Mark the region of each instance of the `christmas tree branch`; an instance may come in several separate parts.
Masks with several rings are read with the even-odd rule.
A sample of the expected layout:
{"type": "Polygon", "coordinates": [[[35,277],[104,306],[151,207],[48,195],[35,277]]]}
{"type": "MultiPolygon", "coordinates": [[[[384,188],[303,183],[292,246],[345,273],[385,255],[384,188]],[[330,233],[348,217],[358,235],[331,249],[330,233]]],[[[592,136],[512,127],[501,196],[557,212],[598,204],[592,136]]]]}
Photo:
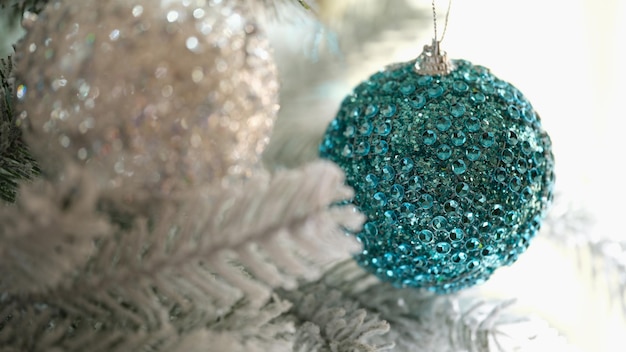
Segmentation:
{"type": "Polygon", "coordinates": [[[110,229],[105,217],[95,212],[97,193],[92,180],[77,169],[68,168],[64,179],[55,184],[42,180],[29,184],[22,185],[20,198],[15,206],[7,206],[0,208],[0,273],[0,292],[18,294],[22,294],[52,288],[67,280],[77,269],[85,264],[93,251],[93,240],[104,238],[110,229]]]}
{"type": "MultiPolygon", "coordinates": [[[[24,279],[19,287],[13,285],[12,274],[3,284],[5,303],[18,308],[41,304],[54,308],[55,314],[85,319],[102,326],[107,331],[116,330],[120,324],[126,329],[160,330],[162,325],[169,324],[172,316],[179,318],[171,322],[179,332],[187,326],[200,326],[222,319],[225,314],[232,314],[237,305],[255,310],[267,303],[273,286],[291,287],[300,278],[318,276],[322,265],[333,259],[344,258],[354,243],[340,228],[357,229],[363,218],[351,209],[327,207],[351,196],[351,191],[344,186],[342,172],[330,163],[320,162],[298,170],[282,172],[270,178],[262,173],[242,186],[209,191],[211,195],[177,206],[168,201],[156,216],[150,219],[138,217],[129,230],[119,229],[100,239],[96,239],[94,252],[86,263],[62,278],[54,277],[58,284],[39,285],[35,283],[28,288],[24,279]]],[[[22,316],[16,310],[14,331],[34,320],[45,326],[47,317],[22,316]]],[[[48,260],[49,253],[42,253],[38,244],[32,244],[33,250],[49,268],[45,270],[63,272],[58,263],[48,260]]],[[[4,265],[10,275],[19,262],[10,258],[4,265]]],[[[32,276],[27,270],[40,268],[35,263],[21,270],[32,276]]],[[[80,256],[69,248],[64,253],[80,256]]],[[[28,254],[29,247],[25,245],[20,249],[28,254]]],[[[67,225],[59,233],[66,233],[67,225]]]]}
{"type": "Polygon", "coordinates": [[[11,202],[15,200],[15,195],[19,180],[31,179],[39,174],[39,170],[34,160],[31,156],[21,138],[21,131],[16,124],[13,108],[13,98],[14,93],[13,80],[11,74],[13,66],[12,59],[10,58],[0,58],[0,200],[11,202]]]}
{"type": "Polygon", "coordinates": [[[626,241],[603,240],[589,243],[589,249],[595,261],[594,266],[595,272],[602,272],[606,275],[607,281],[610,287],[610,291],[611,299],[621,307],[623,316],[626,318],[626,241]]]}
{"type": "Polygon", "coordinates": [[[20,18],[24,11],[36,12],[40,12],[45,7],[49,0],[0,0],[0,9],[11,8],[15,9],[20,11],[19,15],[16,15],[16,18],[20,18]]]}
{"type": "Polygon", "coordinates": [[[223,318],[216,322],[208,325],[208,328],[217,333],[226,333],[231,334],[236,332],[239,340],[246,341],[247,351],[291,351],[295,332],[294,323],[284,314],[292,307],[292,303],[274,294],[268,302],[260,309],[251,307],[250,305],[243,304],[235,308],[229,314],[225,314],[223,318]]]}
{"type": "MultiPolygon", "coordinates": [[[[379,281],[359,268],[353,261],[347,261],[334,267],[321,279],[313,283],[307,283],[293,291],[278,290],[280,295],[295,303],[290,313],[295,315],[299,326],[296,345],[302,346],[303,351],[332,350],[332,341],[364,351],[374,351],[392,347],[394,351],[443,351],[458,350],[483,352],[506,350],[503,346],[512,343],[506,339],[516,327],[528,323],[527,317],[518,317],[506,313],[507,308],[513,304],[514,300],[487,300],[466,295],[439,296],[415,289],[400,289],[379,281]],[[335,336],[339,334],[347,338],[343,341],[335,336]]],[[[536,337],[538,327],[529,327],[516,339],[514,347],[531,343],[536,337]]]]}
{"type": "Polygon", "coordinates": [[[626,241],[599,237],[592,231],[596,221],[585,209],[566,198],[564,194],[557,194],[553,207],[544,224],[543,234],[559,245],[574,250],[578,261],[579,269],[590,268],[593,279],[602,281],[606,283],[612,301],[621,307],[622,313],[626,318],[626,241]]]}
{"type": "Polygon", "coordinates": [[[295,304],[291,312],[299,322],[294,348],[299,351],[359,351],[368,352],[388,350],[393,347],[393,342],[381,345],[376,345],[369,342],[371,337],[387,333],[390,325],[376,316],[359,307],[357,303],[345,298],[340,291],[332,290],[318,284],[313,284],[302,287],[297,291],[282,294],[291,298],[295,304]]]}

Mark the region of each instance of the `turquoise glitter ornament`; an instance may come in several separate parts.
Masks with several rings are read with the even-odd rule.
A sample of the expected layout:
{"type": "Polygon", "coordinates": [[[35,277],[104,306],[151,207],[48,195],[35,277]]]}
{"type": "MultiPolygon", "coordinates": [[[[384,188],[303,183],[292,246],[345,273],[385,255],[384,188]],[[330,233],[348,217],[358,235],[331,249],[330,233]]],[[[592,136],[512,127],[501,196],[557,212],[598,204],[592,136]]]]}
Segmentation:
{"type": "Polygon", "coordinates": [[[354,256],[362,267],[396,286],[422,288],[439,293],[449,293],[483,282],[499,267],[512,264],[527,247],[538,230],[553,195],[554,165],[550,139],[541,126],[540,119],[527,99],[512,85],[496,77],[486,68],[461,60],[449,62],[439,52],[437,41],[417,60],[389,66],[358,85],[342,103],[336,118],[330,124],[320,146],[320,155],[335,162],[345,171],[347,183],[355,189],[354,204],[369,218],[357,238],[362,244],[362,251],[354,256]]]}

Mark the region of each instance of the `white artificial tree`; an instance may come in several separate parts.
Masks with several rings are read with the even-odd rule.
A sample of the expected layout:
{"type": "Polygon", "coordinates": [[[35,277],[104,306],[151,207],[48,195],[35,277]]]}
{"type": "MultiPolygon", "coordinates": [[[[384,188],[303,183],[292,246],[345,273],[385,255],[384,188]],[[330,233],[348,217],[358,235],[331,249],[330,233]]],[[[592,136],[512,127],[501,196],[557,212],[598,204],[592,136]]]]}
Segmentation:
{"type": "MultiPolygon", "coordinates": [[[[91,168],[65,160],[60,177],[51,177],[45,168],[41,176],[33,165],[17,167],[6,160],[31,161],[15,150],[13,125],[1,130],[0,169],[20,186],[13,203],[5,202],[0,209],[0,351],[459,351],[574,350],[557,331],[540,319],[509,310],[516,297],[495,299],[474,288],[452,295],[437,295],[410,288],[395,288],[364,272],[350,257],[360,246],[348,233],[359,229],[364,219],[357,209],[344,203],[352,197],[352,190],[344,184],[343,172],[330,162],[317,160],[317,146],[342,97],[354,82],[356,72],[378,64],[397,43],[416,43],[416,33],[430,26],[428,7],[416,6],[414,1],[346,1],[343,5],[330,1],[227,0],[249,8],[272,43],[280,82],[280,110],[262,166],[244,178],[197,184],[187,192],[156,197],[142,191],[129,203],[129,190],[104,189],[91,168]]],[[[624,243],[590,239],[585,214],[570,207],[562,195],[548,216],[541,235],[564,247],[573,245],[592,254],[594,266],[614,275],[624,275],[624,243]]],[[[2,106],[4,122],[15,118],[11,59],[7,57],[3,66],[2,106]]],[[[1,8],[14,32],[23,10],[41,11],[48,1],[4,1],[1,8]]],[[[613,283],[616,300],[624,300],[624,285],[613,283]]],[[[2,37],[6,48],[15,43],[16,36],[2,37]]]]}

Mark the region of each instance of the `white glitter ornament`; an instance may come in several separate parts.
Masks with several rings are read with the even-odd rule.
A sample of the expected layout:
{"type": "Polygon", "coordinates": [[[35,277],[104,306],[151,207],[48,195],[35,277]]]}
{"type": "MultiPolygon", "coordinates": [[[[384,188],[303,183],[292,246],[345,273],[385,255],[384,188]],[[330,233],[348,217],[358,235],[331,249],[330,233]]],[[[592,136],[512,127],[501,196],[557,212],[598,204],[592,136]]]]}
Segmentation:
{"type": "Polygon", "coordinates": [[[260,164],[260,155],[269,140],[278,107],[278,91],[277,74],[268,43],[246,11],[238,1],[194,1],[58,0],[51,2],[37,20],[33,22],[17,49],[17,109],[33,151],[49,170],[59,169],[50,156],[67,157],[86,164],[106,187],[143,186],[151,191],[167,193],[230,177],[244,177],[260,164]]]}

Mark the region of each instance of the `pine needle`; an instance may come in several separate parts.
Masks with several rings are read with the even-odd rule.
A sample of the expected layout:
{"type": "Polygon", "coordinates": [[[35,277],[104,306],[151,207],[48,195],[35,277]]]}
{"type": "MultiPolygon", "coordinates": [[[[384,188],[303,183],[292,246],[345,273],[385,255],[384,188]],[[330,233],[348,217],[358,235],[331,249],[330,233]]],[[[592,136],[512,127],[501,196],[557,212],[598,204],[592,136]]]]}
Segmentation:
{"type": "MultiPolygon", "coordinates": [[[[344,185],[343,173],[331,163],[318,162],[299,169],[270,175],[261,172],[244,184],[212,186],[192,198],[180,203],[172,199],[159,205],[149,217],[135,215],[129,227],[116,227],[114,223],[98,225],[106,214],[94,210],[97,203],[95,185],[88,183],[89,176],[77,171],[76,178],[68,177],[66,186],[44,187],[46,192],[34,191],[46,185],[44,181],[25,188],[17,209],[9,208],[0,212],[0,238],[3,252],[0,258],[2,305],[7,307],[0,315],[13,317],[0,334],[0,345],[16,343],[19,347],[30,348],[20,337],[26,326],[34,325],[27,341],[37,341],[36,349],[68,348],[101,335],[90,330],[87,326],[99,326],[105,339],[110,337],[125,346],[155,345],[155,338],[163,334],[170,336],[171,331],[186,335],[206,326],[246,330],[227,322],[229,316],[252,317],[270,301],[273,287],[292,287],[298,279],[319,277],[324,267],[334,260],[343,259],[355,248],[356,242],[344,233],[344,229],[358,230],[364,218],[353,210],[337,212],[333,205],[352,196],[351,190],[344,185]],[[66,331],[75,321],[84,322],[71,333],[48,332],[44,327],[54,322],[66,331]],[[46,249],[59,247],[63,256],[56,257],[46,249]],[[24,213],[39,214],[38,222],[28,218],[24,213]],[[138,342],[137,331],[151,332],[138,342]],[[40,307],[47,314],[39,314],[40,307]]],[[[281,304],[270,317],[287,308],[281,304]]],[[[260,316],[259,324],[269,321],[260,316]]]]}
{"type": "Polygon", "coordinates": [[[16,123],[13,106],[13,99],[14,91],[12,75],[13,65],[12,59],[10,57],[6,59],[0,57],[0,199],[9,202],[15,201],[15,197],[19,182],[22,180],[28,180],[37,176],[40,172],[38,167],[21,138],[21,131],[16,123]]]}

